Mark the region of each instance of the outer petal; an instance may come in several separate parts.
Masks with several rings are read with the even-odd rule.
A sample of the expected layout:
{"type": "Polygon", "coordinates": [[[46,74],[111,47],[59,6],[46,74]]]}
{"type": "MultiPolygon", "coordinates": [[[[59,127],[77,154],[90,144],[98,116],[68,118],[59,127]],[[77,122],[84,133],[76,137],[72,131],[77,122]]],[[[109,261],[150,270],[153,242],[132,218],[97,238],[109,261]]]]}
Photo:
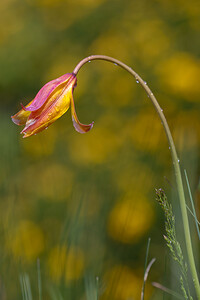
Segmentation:
{"type": "Polygon", "coordinates": [[[33,101],[32,100],[32,104],[29,106],[24,107],[24,110],[30,111],[34,111],[37,110],[42,107],[42,106],[46,101],[53,91],[60,85],[64,83],[67,84],[67,82],[72,76],[72,74],[71,73],[67,73],[58,78],[51,81],[44,85],[37,94],[33,101]]]}
{"type": "Polygon", "coordinates": [[[26,125],[22,132],[23,134],[24,132],[24,137],[28,137],[41,131],[48,127],[50,125],[65,113],[68,109],[70,105],[72,97],[72,91],[74,86],[76,82],[76,77],[74,76],[72,81],[66,87],[66,83],[64,83],[65,88],[63,88],[63,84],[58,87],[50,96],[41,108],[35,111],[32,111],[26,123],[26,125]]]}
{"type": "Polygon", "coordinates": [[[79,121],[75,110],[75,106],[73,96],[72,94],[71,105],[71,113],[72,117],[73,125],[76,131],[80,133],[85,133],[91,130],[93,126],[94,122],[90,123],[92,124],[86,125],[79,122],[81,121],[79,121]]]}
{"type": "MultiPolygon", "coordinates": [[[[28,118],[31,112],[27,111],[23,109],[20,110],[20,111],[13,116],[11,116],[13,122],[18,125],[25,125],[28,118]]],[[[26,106],[26,108],[31,105],[32,101],[26,106]]]]}

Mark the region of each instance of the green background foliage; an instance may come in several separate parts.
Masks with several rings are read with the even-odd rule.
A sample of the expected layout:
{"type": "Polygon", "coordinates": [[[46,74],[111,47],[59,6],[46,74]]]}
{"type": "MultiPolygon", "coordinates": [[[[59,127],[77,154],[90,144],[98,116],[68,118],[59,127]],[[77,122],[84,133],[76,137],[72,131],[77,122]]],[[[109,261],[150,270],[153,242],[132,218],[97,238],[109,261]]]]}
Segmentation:
{"type": "MultiPolygon", "coordinates": [[[[40,259],[44,299],[59,299],[59,293],[66,299],[85,299],[86,290],[95,277],[99,275],[101,299],[125,300],[140,298],[147,240],[151,236],[150,256],[158,259],[152,269],[149,281],[157,281],[176,290],[176,271],[169,258],[163,241],[164,227],[163,215],[155,200],[155,188],[163,187],[172,201],[175,212],[179,216],[169,148],[161,124],[147,96],[129,74],[110,63],[96,61],[87,64],[78,74],[78,85],[74,92],[75,104],[80,121],[87,123],[95,121],[92,131],[84,135],[78,134],[73,128],[69,111],[46,131],[24,140],[19,134],[20,129],[11,122],[10,116],[20,110],[20,103],[27,104],[45,83],[65,73],[70,73],[81,59],[92,54],[110,55],[128,64],[145,79],[163,108],[173,134],[182,166],[187,169],[194,198],[198,205],[200,126],[199,118],[200,74],[200,60],[199,56],[200,42],[200,1],[168,0],[157,1],[115,0],[3,0],[0,4],[0,91],[1,95],[0,126],[0,289],[1,299],[22,299],[19,278],[19,274],[29,273],[33,297],[37,300],[37,259],[40,259]]],[[[149,285],[146,291],[146,299],[160,299],[161,294],[149,285]]],[[[177,228],[181,230],[181,224],[177,216],[177,228]]],[[[92,295],[91,288],[87,294],[92,295]]]]}

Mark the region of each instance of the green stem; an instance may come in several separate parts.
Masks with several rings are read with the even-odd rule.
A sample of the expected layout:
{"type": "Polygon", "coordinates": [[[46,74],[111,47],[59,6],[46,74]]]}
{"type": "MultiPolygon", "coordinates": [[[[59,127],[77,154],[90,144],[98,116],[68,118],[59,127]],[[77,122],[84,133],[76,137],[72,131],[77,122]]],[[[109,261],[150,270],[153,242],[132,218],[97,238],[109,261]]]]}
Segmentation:
{"type": "Polygon", "coordinates": [[[200,300],[200,287],[193,253],[188,218],[185,198],[181,173],[179,161],[174,143],[168,124],[161,108],[152,92],[146,83],[134,70],[125,64],[118,60],[111,57],[106,56],[102,55],[93,55],[86,58],[79,62],[79,63],[75,68],[73,72],[76,76],[82,66],[88,62],[95,60],[102,60],[110,62],[121,67],[127,71],[134,76],[135,80],[143,87],[155,108],[160,118],[166,134],[171,152],[177,186],[177,189],[179,197],[181,211],[183,224],[184,233],[187,252],[190,269],[192,276],[196,292],[197,298],[200,300]]]}

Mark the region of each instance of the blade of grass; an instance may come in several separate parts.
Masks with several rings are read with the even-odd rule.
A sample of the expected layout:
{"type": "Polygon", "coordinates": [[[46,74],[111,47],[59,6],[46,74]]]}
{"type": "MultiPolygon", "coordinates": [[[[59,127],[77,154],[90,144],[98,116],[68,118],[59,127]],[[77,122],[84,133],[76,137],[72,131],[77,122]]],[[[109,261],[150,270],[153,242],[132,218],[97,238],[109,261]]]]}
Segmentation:
{"type": "Polygon", "coordinates": [[[149,250],[150,246],[151,238],[148,238],[146,253],[145,258],[144,273],[142,290],[141,295],[141,300],[144,300],[144,296],[145,284],[145,275],[148,259],[149,250]]]}
{"type": "Polygon", "coordinates": [[[177,299],[183,300],[183,297],[177,293],[170,289],[165,287],[162,285],[156,282],[152,282],[152,285],[157,288],[169,294],[177,299]]]}
{"type": "Polygon", "coordinates": [[[26,273],[21,275],[20,276],[20,281],[22,292],[22,294],[23,300],[32,300],[32,296],[30,282],[29,277],[26,273]]]}
{"type": "Polygon", "coordinates": [[[145,286],[148,274],[149,271],[152,264],[154,263],[155,259],[153,259],[153,263],[151,260],[150,265],[151,263],[150,267],[148,266],[147,268],[147,266],[149,251],[151,239],[150,237],[148,240],[146,252],[145,258],[144,273],[144,277],[142,289],[141,296],[141,300],[144,300],[144,296],[145,286]],[[148,268],[149,267],[149,270],[148,268]]]}
{"type": "MultiPolygon", "coordinates": [[[[193,213],[189,207],[187,205],[187,208],[191,215],[195,218],[194,214],[193,213]]],[[[196,219],[197,224],[200,225],[200,222],[196,219]]]]}
{"type": "Polygon", "coordinates": [[[57,300],[58,299],[55,291],[52,287],[49,287],[48,291],[49,291],[50,298],[53,300],[57,300]]]}
{"type": "MultiPolygon", "coordinates": [[[[144,277],[144,282],[143,286],[145,286],[146,281],[150,270],[153,264],[156,260],[157,259],[153,258],[148,265],[145,272],[144,277]]],[[[141,296],[141,300],[144,300],[144,290],[142,290],[141,296]]]]}
{"type": "Polygon", "coordinates": [[[196,212],[193,199],[190,187],[188,178],[186,170],[184,170],[186,181],[188,190],[191,203],[193,214],[195,221],[197,231],[199,239],[200,241],[200,232],[198,224],[199,223],[197,219],[196,212]]]}
{"type": "Polygon", "coordinates": [[[48,285],[48,291],[51,299],[54,300],[64,300],[64,299],[61,294],[60,292],[50,285],[48,285]]]}
{"type": "Polygon", "coordinates": [[[23,281],[23,277],[21,274],[19,277],[20,283],[22,294],[22,299],[25,300],[26,300],[25,295],[24,286],[23,281]]]}
{"type": "Polygon", "coordinates": [[[39,300],[42,300],[42,289],[41,274],[40,265],[40,261],[41,260],[37,259],[37,268],[38,282],[38,286],[39,300]]]}
{"type": "Polygon", "coordinates": [[[94,280],[94,277],[92,276],[86,276],[85,279],[86,296],[86,299],[89,300],[98,300],[99,298],[99,279],[98,275],[94,280]]]}
{"type": "Polygon", "coordinates": [[[24,276],[24,279],[27,291],[28,298],[26,299],[32,300],[32,296],[30,282],[29,277],[26,273],[24,276]]]}
{"type": "Polygon", "coordinates": [[[96,280],[96,300],[100,299],[99,298],[99,278],[97,275],[96,280]]]}

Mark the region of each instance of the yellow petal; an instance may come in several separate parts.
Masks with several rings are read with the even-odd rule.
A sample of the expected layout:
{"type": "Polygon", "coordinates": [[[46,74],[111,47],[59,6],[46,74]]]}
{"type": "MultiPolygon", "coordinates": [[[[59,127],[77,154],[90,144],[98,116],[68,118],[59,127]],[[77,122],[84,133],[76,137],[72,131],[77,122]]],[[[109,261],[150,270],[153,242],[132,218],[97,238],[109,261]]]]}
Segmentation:
{"type": "Polygon", "coordinates": [[[63,87],[60,87],[50,98],[45,105],[40,108],[39,110],[32,112],[31,113],[26,123],[26,125],[22,132],[23,134],[24,132],[24,137],[28,137],[41,131],[48,127],[50,125],[63,115],[68,109],[69,108],[72,96],[72,86],[69,86],[68,88],[63,91],[63,87]]]}
{"type": "Polygon", "coordinates": [[[73,125],[76,131],[80,133],[85,133],[92,129],[94,122],[90,123],[92,124],[87,125],[80,123],[80,120],[79,122],[75,109],[74,101],[73,96],[72,94],[71,105],[71,113],[72,117],[73,125]]]}
{"type": "MultiPolygon", "coordinates": [[[[17,125],[25,125],[28,118],[31,112],[27,111],[26,111],[22,108],[20,111],[13,116],[11,116],[13,122],[17,125]]],[[[27,105],[25,106],[28,107],[32,102],[32,101],[27,105]]]]}

